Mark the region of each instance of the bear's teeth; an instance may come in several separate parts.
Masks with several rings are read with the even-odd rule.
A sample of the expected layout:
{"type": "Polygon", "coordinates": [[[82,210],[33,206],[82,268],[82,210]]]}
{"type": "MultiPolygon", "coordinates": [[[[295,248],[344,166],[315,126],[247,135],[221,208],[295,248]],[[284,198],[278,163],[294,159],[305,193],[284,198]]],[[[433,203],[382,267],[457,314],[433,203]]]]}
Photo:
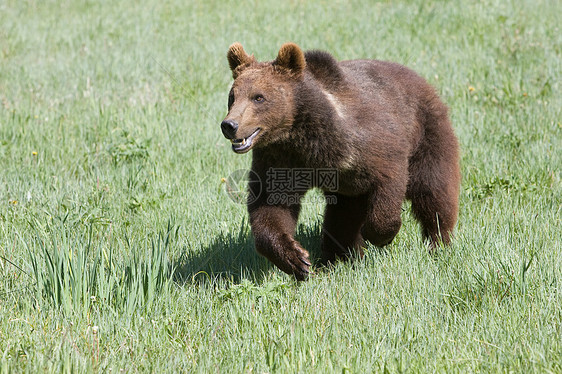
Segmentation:
{"type": "Polygon", "coordinates": [[[245,146],[247,142],[247,138],[242,138],[244,139],[232,139],[230,140],[233,145],[241,146],[245,146]]]}

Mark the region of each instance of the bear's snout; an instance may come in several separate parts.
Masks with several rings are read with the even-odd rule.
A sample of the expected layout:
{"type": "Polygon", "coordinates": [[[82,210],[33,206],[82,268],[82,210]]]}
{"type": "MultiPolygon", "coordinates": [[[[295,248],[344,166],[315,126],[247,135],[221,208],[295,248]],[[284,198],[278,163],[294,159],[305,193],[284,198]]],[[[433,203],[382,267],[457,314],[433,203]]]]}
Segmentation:
{"type": "Polygon", "coordinates": [[[232,120],[223,120],[221,124],[221,129],[223,133],[224,136],[228,139],[234,139],[239,126],[237,122],[232,120]]]}

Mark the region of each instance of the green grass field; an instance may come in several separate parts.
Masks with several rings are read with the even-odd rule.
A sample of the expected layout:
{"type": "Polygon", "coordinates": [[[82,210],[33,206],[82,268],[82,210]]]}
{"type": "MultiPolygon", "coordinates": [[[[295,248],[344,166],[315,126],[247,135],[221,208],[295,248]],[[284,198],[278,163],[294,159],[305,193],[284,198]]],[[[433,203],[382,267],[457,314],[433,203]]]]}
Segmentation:
{"type": "MultiPolygon", "coordinates": [[[[0,372],[355,372],[562,372],[562,57],[561,2],[553,0],[422,1],[154,1],[26,1],[0,0],[0,372]],[[218,126],[225,114],[231,77],[225,55],[229,44],[239,41],[260,60],[274,59],[282,42],[294,41],[306,49],[327,49],[339,59],[372,58],[397,61],[416,70],[436,87],[447,103],[462,149],[462,183],[459,221],[454,244],[432,259],[420,238],[419,229],[405,205],[403,228],[392,244],[383,250],[369,246],[364,260],[314,274],[308,282],[298,284],[255,253],[244,205],[234,203],[226,194],[224,179],[236,170],[249,167],[251,156],[234,155],[218,126]]],[[[318,256],[323,206],[312,191],[299,224],[298,237],[314,257],[318,256]]]]}

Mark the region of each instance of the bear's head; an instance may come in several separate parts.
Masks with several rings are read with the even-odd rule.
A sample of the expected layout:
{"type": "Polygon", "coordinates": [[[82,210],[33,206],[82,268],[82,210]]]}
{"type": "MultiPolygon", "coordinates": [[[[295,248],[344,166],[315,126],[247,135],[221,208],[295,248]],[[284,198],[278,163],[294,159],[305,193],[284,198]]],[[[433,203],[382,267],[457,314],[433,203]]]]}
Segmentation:
{"type": "Polygon", "coordinates": [[[234,80],[228,99],[228,114],[222,122],[221,127],[224,136],[231,141],[233,151],[237,153],[244,153],[255,147],[262,147],[287,138],[295,116],[294,92],[298,85],[303,79],[306,64],[303,52],[296,44],[288,43],[282,45],[275,60],[268,62],[257,62],[253,55],[248,55],[240,43],[235,43],[230,46],[227,56],[234,80]]]}

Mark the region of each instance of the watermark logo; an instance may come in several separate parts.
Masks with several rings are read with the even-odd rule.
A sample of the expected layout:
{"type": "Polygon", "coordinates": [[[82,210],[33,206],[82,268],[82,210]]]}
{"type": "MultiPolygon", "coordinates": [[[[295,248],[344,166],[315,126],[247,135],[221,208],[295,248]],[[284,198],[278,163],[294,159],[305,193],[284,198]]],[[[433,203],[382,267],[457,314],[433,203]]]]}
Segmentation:
{"type": "Polygon", "coordinates": [[[288,168],[269,168],[266,172],[266,179],[264,184],[260,177],[254,171],[241,169],[230,174],[226,181],[225,185],[226,191],[231,200],[239,204],[254,203],[265,192],[267,199],[267,203],[271,205],[289,205],[300,204],[305,193],[309,190],[316,187],[326,192],[325,199],[326,204],[335,204],[336,200],[335,196],[328,193],[333,192],[337,192],[339,188],[339,177],[337,169],[288,168]]]}
{"type": "Polygon", "coordinates": [[[301,168],[269,168],[266,173],[267,177],[267,193],[279,192],[283,193],[290,192],[305,192],[312,188],[317,187],[328,192],[335,192],[339,189],[338,169],[323,169],[301,168]]]}
{"type": "Polygon", "coordinates": [[[251,170],[239,169],[230,174],[226,180],[225,187],[227,194],[233,202],[240,204],[253,203],[258,199],[262,191],[262,185],[261,180],[257,174],[251,170]],[[251,188],[249,188],[251,183],[251,188]]]}
{"type": "Polygon", "coordinates": [[[332,195],[308,195],[305,201],[305,196],[301,193],[285,193],[275,192],[267,195],[267,205],[290,205],[301,204],[306,201],[306,203],[315,205],[324,203],[328,205],[334,205],[338,202],[336,196],[332,195]]]}

